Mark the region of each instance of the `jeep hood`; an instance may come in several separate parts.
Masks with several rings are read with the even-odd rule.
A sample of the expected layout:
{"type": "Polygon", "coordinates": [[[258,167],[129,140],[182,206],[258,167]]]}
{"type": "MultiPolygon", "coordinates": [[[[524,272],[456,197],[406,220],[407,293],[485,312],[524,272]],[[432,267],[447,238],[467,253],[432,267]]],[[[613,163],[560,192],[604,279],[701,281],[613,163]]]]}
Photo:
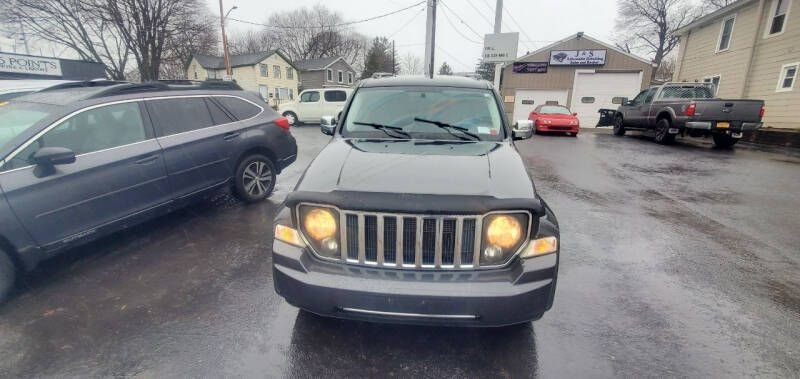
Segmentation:
{"type": "Polygon", "coordinates": [[[509,142],[479,142],[407,140],[379,140],[334,138],[311,163],[295,189],[296,191],[317,192],[368,192],[381,193],[485,196],[503,199],[535,198],[535,190],[520,156],[509,142]]]}

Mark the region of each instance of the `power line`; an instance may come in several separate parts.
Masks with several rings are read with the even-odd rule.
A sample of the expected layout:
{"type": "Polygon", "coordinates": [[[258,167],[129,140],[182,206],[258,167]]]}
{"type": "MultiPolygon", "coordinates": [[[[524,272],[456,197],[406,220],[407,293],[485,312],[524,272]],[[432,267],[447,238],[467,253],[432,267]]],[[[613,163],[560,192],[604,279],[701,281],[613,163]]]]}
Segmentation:
{"type": "Polygon", "coordinates": [[[477,44],[482,44],[478,41],[473,40],[466,36],[452,23],[451,19],[447,16],[447,12],[443,12],[444,17],[447,21],[456,32],[464,39],[469,42],[477,44]]]}
{"type": "MultiPolygon", "coordinates": [[[[517,21],[509,10],[507,6],[502,10],[511,18],[511,19],[513,23],[517,26],[518,30],[529,40],[533,40],[532,39],[517,21]]],[[[531,48],[530,44],[529,46],[523,39],[523,44],[527,46],[529,48],[531,48]]]]}
{"type": "Polygon", "coordinates": [[[227,19],[238,22],[258,26],[286,29],[321,29],[339,27],[348,26],[370,21],[371,21],[389,16],[411,9],[426,2],[424,0],[414,4],[394,11],[379,15],[364,19],[353,21],[336,24],[316,26],[286,26],[265,24],[228,17],[227,19]]]}
{"type": "Polygon", "coordinates": [[[471,0],[467,0],[468,3],[479,15],[482,18],[488,23],[490,27],[493,27],[493,25],[491,21],[474,5],[471,0]]]}
{"type": "Polygon", "coordinates": [[[494,7],[491,6],[486,0],[482,0],[482,1],[488,8],[491,12],[494,12],[494,7]]]}
{"type": "Polygon", "coordinates": [[[480,38],[483,38],[483,35],[474,30],[471,26],[458,16],[458,14],[450,8],[447,4],[440,0],[439,0],[439,4],[440,2],[446,8],[463,24],[471,31],[480,38]]]}
{"type": "Polygon", "coordinates": [[[465,67],[466,67],[468,71],[472,66],[468,65],[461,61],[452,54],[442,48],[441,46],[437,45],[436,48],[447,55],[454,61],[465,67]]]}
{"type": "Polygon", "coordinates": [[[415,20],[421,14],[425,11],[425,10],[424,6],[419,12],[413,15],[411,19],[410,19],[402,26],[390,35],[387,39],[391,39],[398,33],[403,30],[415,20]]]}

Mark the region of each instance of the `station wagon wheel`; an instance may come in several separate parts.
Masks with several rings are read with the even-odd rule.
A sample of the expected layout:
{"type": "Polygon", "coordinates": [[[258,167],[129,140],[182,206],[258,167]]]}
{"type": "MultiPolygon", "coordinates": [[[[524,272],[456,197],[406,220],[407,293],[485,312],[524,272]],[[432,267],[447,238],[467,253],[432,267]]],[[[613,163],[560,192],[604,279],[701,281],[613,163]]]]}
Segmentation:
{"type": "Polygon", "coordinates": [[[286,118],[290,126],[294,126],[298,123],[298,119],[296,114],[293,112],[289,111],[282,113],[282,116],[286,118]]]}
{"type": "Polygon", "coordinates": [[[242,160],[237,169],[236,174],[235,192],[237,196],[244,201],[249,202],[256,202],[267,198],[272,192],[274,188],[276,179],[276,170],[274,165],[268,157],[258,154],[254,154],[242,160]]]}

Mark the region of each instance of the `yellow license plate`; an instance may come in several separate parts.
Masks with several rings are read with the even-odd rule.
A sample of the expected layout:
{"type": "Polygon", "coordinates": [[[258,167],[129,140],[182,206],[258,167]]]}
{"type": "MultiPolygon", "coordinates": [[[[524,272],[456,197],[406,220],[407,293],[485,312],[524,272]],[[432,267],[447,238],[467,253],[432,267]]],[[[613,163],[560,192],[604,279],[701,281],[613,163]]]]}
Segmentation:
{"type": "Polygon", "coordinates": [[[728,128],[730,127],[730,123],[726,122],[719,122],[716,124],[717,128],[728,128]]]}

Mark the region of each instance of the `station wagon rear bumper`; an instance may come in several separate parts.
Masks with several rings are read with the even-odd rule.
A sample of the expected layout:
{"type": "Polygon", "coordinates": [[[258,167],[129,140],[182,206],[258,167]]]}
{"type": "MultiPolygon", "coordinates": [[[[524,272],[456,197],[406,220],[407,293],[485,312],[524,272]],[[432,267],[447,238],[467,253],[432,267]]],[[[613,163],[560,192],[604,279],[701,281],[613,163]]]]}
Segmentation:
{"type": "Polygon", "coordinates": [[[273,276],[276,292],[293,305],[311,312],[324,316],[382,322],[431,325],[472,326],[503,326],[536,320],[552,306],[557,273],[558,253],[523,260],[518,258],[505,268],[488,270],[461,271],[391,269],[375,268],[322,261],[305,249],[276,240],[273,244],[273,276]]]}

